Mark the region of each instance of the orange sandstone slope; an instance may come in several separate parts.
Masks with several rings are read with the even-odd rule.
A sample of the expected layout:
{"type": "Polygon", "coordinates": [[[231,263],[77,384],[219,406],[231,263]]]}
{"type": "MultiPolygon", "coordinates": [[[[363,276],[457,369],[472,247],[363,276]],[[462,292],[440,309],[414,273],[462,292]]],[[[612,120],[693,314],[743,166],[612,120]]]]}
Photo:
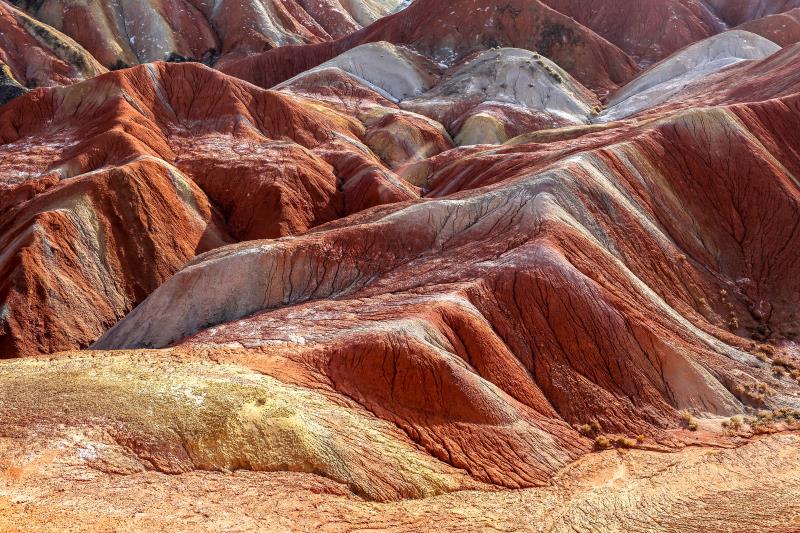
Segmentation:
{"type": "MultiPolygon", "coordinates": [[[[32,91],[0,109],[0,177],[0,229],[3,246],[3,356],[45,353],[89,344],[196,254],[235,239],[273,238],[304,232],[316,225],[373,205],[407,199],[419,195],[416,188],[400,180],[367,145],[378,146],[370,135],[381,130],[381,124],[365,123],[319,103],[284,92],[265,91],[197,64],[156,63],[108,74],[70,87],[32,91]]],[[[383,143],[405,143],[409,155],[437,152],[452,146],[445,132],[413,119],[383,134],[383,143]],[[419,139],[415,131],[428,132],[419,139]]],[[[375,93],[370,109],[402,119],[404,113],[375,93]]]]}
{"type": "Polygon", "coordinates": [[[411,440],[436,459],[467,471],[476,482],[511,488],[537,486],[593,446],[586,436],[640,434],[666,448],[692,441],[692,437],[674,433],[687,409],[712,422],[756,409],[796,409],[797,364],[793,340],[797,334],[796,222],[799,208],[795,179],[800,146],[791,134],[798,126],[800,101],[795,93],[783,98],[664,114],[650,121],[595,129],[548,143],[517,141],[510,147],[474,149],[428,179],[427,200],[369,210],[288,239],[244,243],[200,256],[175,275],[94,345],[99,349],[179,346],[180,350],[236,350],[247,364],[294,386],[314,388],[358,405],[404,430],[411,440]],[[764,203],[770,206],[770,218],[761,216],[764,203]]]}

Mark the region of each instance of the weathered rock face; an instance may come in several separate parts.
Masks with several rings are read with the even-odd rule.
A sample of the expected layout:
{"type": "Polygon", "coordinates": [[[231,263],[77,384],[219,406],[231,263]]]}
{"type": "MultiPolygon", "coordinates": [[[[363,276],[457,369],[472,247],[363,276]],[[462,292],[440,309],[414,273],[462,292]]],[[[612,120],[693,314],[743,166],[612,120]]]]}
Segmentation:
{"type": "Polygon", "coordinates": [[[161,63],[113,73],[68,88],[35,91],[2,108],[0,138],[0,173],[3,177],[0,199],[5,243],[3,356],[23,355],[81,346],[92,341],[194,255],[234,239],[270,238],[305,232],[315,226],[366,207],[418,197],[417,189],[394,176],[390,168],[433,155],[452,146],[445,131],[420,117],[412,120],[395,108],[373,104],[363,123],[317,101],[282,92],[264,91],[196,64],[161,63]],[[41,216],[62,217],[69,209],[77,212],[69,223],[43,224],[41,216]],[[66,259],[51,254],[52,243],[72,246],[66,259]],[[129,270],[127,255],[149,266],[129,270]],[[120,196],[114,189],[130,183],[132,190],[120,196]],[[115,232],[123,227],[131,232],[130,242],[115,232]],[[85,306],[100,307],[90,314],[85,306]],[[88,193],[88,179],[96,192],[88,193]]]}
{"type": "MultiPolygon", "coordinates": [[[[600,110],[600,103],[594,95],[553,62],[538,54],[520,49],[500,49],[484,52],[465,60],[446,70],[406,48],[380,42],[359,46],[275,87],[324,99],[317,89],[330,87],[321,78],[347,78],[350,85],[359,84],[363,90],[355,100],[381,106],[381,111],[359,111],[367,117],[364,125],[372,126],[376,117],[387,117],[385,100],[396,103],[401,109],[415,114],[393,111],[390,115],[419,123],[419,114],[432,119],[427,139],[416,139],[411,144],[418,156],[412,158],[405,149],[389,163],[392,168],[442,152],[442,126],[455,138],[457,144],[497,144],[522,133],[568,125],[584,124],[600,110]],[[369,91],[373,91],[384,98],[370,97],[369,91]]],[[[394,146],[407,146],[394,135],[387,140],[394,146]]],[[[426,129],[422,124],[411,127],[413,131],[421,132],[426,129]]],[[[341,105],[326,98],[329,103],[340,109],[341,105]]],[[[344,108],[351,112],[356,108],[351,104],[344,108]]],[[[334,91],[340,99],[343,91],[334,91]]],[[[396,123],[391,129],[398,131],[396,123]]]]}
{"type": "Polygon", "coordinates": [[[345,36],[392,12],[399,7],[399,0],[312,1],[306,0],[261,0],[208,2],[200,0],[181,0],[132,2],[128,0],[112,3],[99,1],[49,0],[41,1],[15,0],[17,4],[43,22],[67,34],[85,47],[107,68],[119,68],[153,61],[191,59],[213,62],[220,54],[258,52],[283,45],[321,42],[345,36]]]}
{"type": "Polygon", "coordinates": [[[202,192],[177,170],[157,159],[143,158],[109,170],[101,170],[73,178],[67,184],[55,185],[11,213],[2,229],[3,260],[0,269],[3,317],[0,351],[4,356],[48,353],[70,346],[86,346],[196,254],[230,242],[217,216],[202,192]]]}
{"type": "Polygon", "coordinates": [[[417,0],[406,9],[344,39],[315,46],[279,49],[239,61],[220,64],[224,71],[265,87],[270,87],[361,44],[383,40],[398,45],[404,45],[436,62],[450,66],[460,62],[471,54],[495,47],[515,47],[537,52],[553,61],[590,89],[606,93],[632,78],[638,69],[632,59],[619,49],[590,30],[538,1],[516,0],[500,4],[492,0],[462,0],[455,9],[451,2],[436,0],[417,0]]]}
{"type": "Polygon", "coordinates": [[[480,139],[482,133],[493,128],[475,117],[487,117],[496,121],[501,132],[492,143],[493,145],[525,132],[586,123],[595,108],[600,108],[596,97],[555,64],[540,55],[520,49],[500,49],[483,53],[447,72],[435,87],[415,98],[404,100],[401,104],[403,108],[431,117],[443,124],[455,135],[457,144],[478,144],[474,140],[480,139]]]}
{"type": "Polygon", "coordinates": [[[695,80],[704,83],[707,77],[728,67],[744,61],[766,58],[781,49],[778,45],[760,36],[739,30],[735,30],[715,36],[689,46],[658,63],[614,94],[608,103],[609,109],[601,115],[602,120],[617,120],[656,106],[668,100],[695,80]]]}
{"type": "Polygon", "coordinates": [[[471,154],[431,178],[428,196],[439,196],[440,182],[447,192],[483,187],[456,195],[369,211],[295,238],[241,244],[202,255],[170,279],[96,344],[97,348],[165,347],[177,342],[190,346],[276,349],[301,372],[291,377],[298,383],[323,383],[401,428],[436,458],[466,470],[478,481],[514,488],[542,484],[556,469],[588,449],[589,443],[570,426],[596,419],[606,433],[645,434],[668,445],[666,429],[677,424],[679,410],[691,409],[714,416],[733,416],[749,406],[794,406],[792,378],[775,378],[771,365],[761,363],[741,336],[792,338],[798,333],[794,308],[800,291],[793,258],[800,235],[792,229],[800,208],[790,173],[798,166],[796,141],[783,141],[798,125],[800,100],[794,96],[766,103],[681,112],[647,124],[542,146],[531,144],[471,154]],[[761,218],[756,198],[771,205],[771,218],[761,218]],[[758,398],[752,392],[763,385],[771,394],[758,398]],[[190,290],[196,286],[210,287],[201,294],[190,290]],[[513,456],[495,453],[513,449],[513,456]]]}
{"type": "MultiPolygon", "coordinates": [[[[646,77],[635,80],[628,87],[624,87],[612,101],[612,105],[619,97],[619,102],[600,115],[595,121],[601,123],[608,121],[615,114],[634,116],[638,118],[655,117],[678,110],[707,105],[731,104],[746,101],[761,101],[790,95],[800,91],[800,75],[794,70],[800,59],[800,45],[795,44],[773,53],[762,60],[746,60],[722,56],[722,63],[731,63],[717,72],[713,72],[715,63],[698,62],[695,68],[701,71],[710,67],[711,73],[704,77],[691,69],[677,77],[677,83],[671,79],[662,85],[658,84],[637,94],[635,86],[648,81],[646,77]],[[633,96],[627,99],[620,98],[627,93],[633,96]]],[[[708,40],[708,44],[724,38],[723,34],[708,40]]],[[[670,72],[669,58],[663,62],[670,72]]],[[[768,43],[764,51],[776,48],[768,43]]]]}
{"type": "Polygon", "coordinates": [[[706,3],[714,9],[722,19],[732,25],[737,25],[768,16],[788,11],[795,8],[800,7],[800,1],[796,0],[706,0],[706,3]]]}
{"type": "MultiPolygon", "coordinates": [[[[726,446],[692,446],[671,454],[658,449],[606,451],[585,456],[560,473],[547,487],[502,492],[472,481],[464,473],[434,460],[407,440],[402,430],[378,419],[352,402],[331,396],[325,384],[302,388],[231,362],[246,352],[216,350],[223,361],[208,361],[203,350],[181,349],[164,352],[130,352],[72,353],[54,360],[25,359],[6,363],[0,367],[0,399],[6,407],[0,413],[0,455],[4,471],[0,478],[0,528],[6,530],[65,531],[78,522],[83,530],[102,531],[114,527],[136,530],[210,532],[231,529],[266,529],[348,531],[354,527],[401,532],[412,529],[460,532],[475,527],[524,530],[535,522],[550,531],[590,530],[600,525],[627,531],[702,529],[709,527],[739,532],[793,531],[796,524],[800,436],[793,434],[767,436],[747,442],[728,436],[726,446]]],[[[288,368],[277,357],[270,366],[288,368]]],[[[266,353],[250,355],[266,363],[266,353]]]]}
{"type": "Polygon", "coordinates": [[[619,47],[643,65],[651,64],[688,45],[711,36],[726,29],[725,24],[704,2],[696,0],[628,0],[610,2],[605,0],[544,0],[550,7],[573,18],[619,47]]]}
{"type": "Polygon", "coordinates": [[[760,35],[782,46],[788,46],[800,42],[800,8],[796,8],[782,13],[768,16],[742,24],[739,29],[760,35]]]}
{"type": "Polygon", "coordinates": [[[0,104],[22,93],[12,87],[19,85],[31,88],[42,86],[63,85],[90,78],[106,71],[88,52],[72,39],[5,3],[0,3],[0,88],[0,104]]]}

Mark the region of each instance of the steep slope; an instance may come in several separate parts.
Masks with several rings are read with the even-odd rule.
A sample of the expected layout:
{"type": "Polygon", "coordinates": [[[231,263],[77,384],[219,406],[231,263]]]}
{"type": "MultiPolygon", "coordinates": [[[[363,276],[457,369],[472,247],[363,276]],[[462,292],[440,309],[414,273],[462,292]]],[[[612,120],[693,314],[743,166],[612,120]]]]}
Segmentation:
{"type": "MultiPolygon", "coordinates": [[[[544,147],[522,144],[460,158],[441,179],[448,181],[470,176],[469,192],[372,210],[291,239],[245,243],[204,254],[182,269],[95,344],[95,348],[164,347],[174,343],[204,348],[241,347],[279,354],[285,364],[263,366],[268,373],[290,364],[293,384],[322,383],[405,430],[410,437],[438,459],[466,470],[477,480],[512,488],[542,484],[564,463],[587,450],[588,442],[573,426],[598,421],[596,432],[647,436],[669,447],[678,443],[666,430],[680,426],[679,410],[689,409],[708,417],[732,416],[749,408],[797,407],[794,378],[773,372],[774,363],[747,339],[793,340],[799,332],[794,303],[800,291],[795,273],[800,201],[792,174],[798,167],[799,144],[787,136],[800,125],[800,98],[794,96],[759,104],[682,112],[642,126],[621,128],[544,147]],[[759,216],[764,204],[771,206],[769,220],[759,216]]],[[[797,365],[790,343],[770,353],[793,368],[797,365]]]]}
{"type": "Polygon", "coordinates": [[[455,136],[457,144],[499,143],[521,133],[543,129],[586,123],[594,108],[600,108],[597,98],[551,61],[537,54],[525,50],[504,48],[482,53],[461,65],[449,70],[435,87],[417,97],[403,100],[401,107],[431,117],[446,126],[455,136]]]}
{"type": "Polygon", "coordinates": [[[726,26],[704,2],[697,0],[620,0],[611,2],[604,0],[544,0],[547,5],[573,18],[625,51],[641,65],[649,65],[686,46],[725,30],[726,26]]]}
{"type": "Polygon", "coordinates": [[[735,30],[715,36],[689,46],[658,63],[614,94],[608,102],[608,108],[601,116],[601,120],[616,120],[630,116],[646,109],[654,107],[668,100],[695,80],[703,84],[705,78],[725,68],[743,61],[761,59],[768,57],[780,49],[778,45],[762,37],[739,30],[735,30]]]}
{"type": "MultiPolygon", "coordinates": [[[[407,158],[431,156],[451,146],[447,133],[425,121],[400,120],[399,126],[365,115],[363,123],[321,103],[285,92],[267,92],[196,64],[159,63],[109,74],[71,87],[33,91],[0,109],[0,177],[0,208],[3,239],[3,356],[48,352],[84,345],[121,317],[193,255],[231,240],[276,237],[303,232],[314,226],[373,205],[417,197],[417,189],[399,180],[385,164],[404,164],[407,158]],[[52,255],[52,243],[68,248],[67,259],[52,255]],[[76,213],[69,223],[55,221],[71,210],[76,213]],[[130,269],[133,258],[149,267],[130,269]],[[220,207],[224,226],[212,206],[220,207]],[[124,227],[129,237],[118,233],[124,227]]],[[[389,101],[371,106],[381,114],[399,112],[389,101]]]]}
{"type": "MultiPolygon", "coordinates": [[[[535,53],[519,49],[501,48],[477,54],[446,70],[406,48],[379,41],[356,47],[275,87],[280,90],[296,91],[330,103],[345,111],[353,112],[352,106],[342,107],[330,98],[332,94],[345,98],[335,83],[346,77],[348,81],[347,95],[351,93],[353,84],[362,87],[361,96],[354,95],[359,107],[366,103],[378,104],[381,98],[395,103],[405,110],[404,119],[419,121],[421,115],[432,119],[433,128],[446,128],[457,144],[500,143],[518,134],[567,125],[585,124],[600,108],[600,103],[594,95],[551,61],[535,53]],[[321,87],[330,95],[320,95],[321,87]]],[[[406,155],[402,162],[413,162],[406,155]]]]}
{"type": "Polygon", "coordinates": [[[52,187],[14,212],[2,226],[0,242],[3,252],[0,267],[2,311],[2,330],[0,334],[0,352],[4,357],[53,352],[65,347],[86,346],[196,254],[230,242],[217,215],[201,191],[174,168],[157,159],[142,159],[108,170],[102,170],[74,178],[67,184],[52,187]]]}
{"type": "Polygon", "coordinates": [[[110,3],[97,0],[82,2],[71,0],[16,0],[16,3],[41,21],[65,33],[87,48],[107,68],[116,68],[161,60],[190,58],[211,63],[221,54],[257,52],[289,44],[315,43],[345,36],[391,13],[400,6],[399,0],[312,1],[306,0],[260,0],[208,2],[197,0],[181,0],[132,2],[128,0],[110,3]]]}
{"type": "Polygon", "coordinates": [[[742,24],[738,29],[754,33],[762,36],[782,46],[788,46],[800,42],[800,7],[786,12],[768,16],[742,24]]]}
{"type": "MultiPolygon", "coordinates": [[[[0,2],[0,66],[5,86],[13,85],[10,79],[23,86],[30,88],[45,86],[69,84],[107,72],[90,54],[74,41],[65,35],[45,25],[3,2],[0,2]]],[[[0,105],[13,93],[4,89],[5,98],[0,100],[0,105]]]]}
{"type": "Polygon", "coordinates": [[[0,64],[0,146],[0,497],[0,531],[110,530],[509,531],[678,531],[800,531],[800,180],[800,43],[792,44],[792,2],[496,0],[418,0],[397,14],[373,21],[399,6],[395,0],[114,1],[43,0],[26,4],[31,12],[78,35],[113,67],[166,56],[169,60],[107,72],[73,40],[3,3],[9,64],[0,64]],[[741,29],[722,31],[737,21],[780,37],[780,44],[741,29]],[[247,80],[184,59],[184,54],[214,64],[247,80]],[[100,75],[79,71],[84,56],[100,75]]]}
{"type": "Polygon", "coordinates": [[[719,16],[729,24],[734,26],[768,16],[788,11],[795,8],[800,7],[800,1],[796,0],[705,0],[705,2],[715,10],[719,16]]]}
{"type": "MultiPolygon", "coordinates": [[[[716,73],[694,79],[683,85],[672,85],[667,93],[655,94],[653,99],[646,98],[639,100],[636,94],[632,98],[637,115],[632,115],[639,119],[655,117],[681,109],[686,109],[698,106],[718,105],[745,102],[756,102],[790,95],[800,91],[800,73],[797,69],[800,64],[800,44],[795,44],[778,51],[762,60],[746,60],[738,61],[716,73]]],[[[610,108],[595,120],[601,123],[608,120],[611,115],[618,112],[624,114],[628,111],[624,99],[618,106],[610,108]]],[[[646,91],[641,95],[654,96],[646,91]]]]}
{"type": "Polygon", "coordinates": [[[537,0],[513,0],[501,4],[493,0],[461,0],[456,4],[439,0],[417,0],[400,13],[387,17],[348,37],[331,43],[302,47],[286,47],[238,61],[222,61],[219,65],[221,70],[264,87],[270,87],[324,62],[354,47],[371,42],[384,41],[398,45],[404,45],[436,62],[451,66],[462,61],[471,54],[495,47],[515,47],[537,52],[553,61],[590,89],[604,93],[617,87],[632,78],[638,70],[633,61],[622,51],[572,19],[546,6],[537,0]]]}

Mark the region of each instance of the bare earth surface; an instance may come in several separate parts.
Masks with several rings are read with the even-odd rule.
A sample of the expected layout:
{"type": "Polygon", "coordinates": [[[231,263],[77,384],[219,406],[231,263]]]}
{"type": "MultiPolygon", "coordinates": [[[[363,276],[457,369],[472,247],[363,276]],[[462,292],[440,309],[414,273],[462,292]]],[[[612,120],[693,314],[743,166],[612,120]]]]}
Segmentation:
{"type": "Polygon", "coordinates": [[[13,0],[0,0],[0,532],[303,531],[800,532],[800,0],[13,0]]]}
{"type": "Polygon", "coordinates": [[[342,486],[308,473],[194,472],[177,475],[148,472],[126,475],[97,472],[80,459],[78,443],[68,440],[36,445],[4,438],[0,447],[7,458],[10,448],[19,458],[13,463],[6,459],[0,479],[0,528],[7,532],[138,531],[571,531],[625,532],[668,531],[794,532],[800,528],[800,435],[794,433],[760,438],[732,449],[690,447],[680,452],[608,451],[588,456],[561,472],[548,487],[515,491],[485,492],[465,491],[430,498],[390,503],[373,503],[354,496],[342,486]]]}
{"type": "MultiPolygon", "coordinates": [[[[180,352],[166,354],[149,351],[88,356],[75,354],[59,360],[33,359],[7,365],[2,369],[3,435],[0,439],[0,531],[377,531],[649,531],[796,531],[800,526],[800,435],[794,432],[760,435],[719,435],[720,427],[706,423],[695,436],[695,445],[709,439],[723,439],[715,446],[687,446],[667,453],[654,444],[636,450],[622,449],[589,454],[557,472],[546,486],[523,490],[460,490],[439,495],[379,503],[366,495],[358,496],[346,485],[312,473],[302,461],[289,465],[286,472],[239,471],[230,460],[249,446],[263,446],[261,457],[301,447],[312,436],[309,418],[325,407],[311,400],[306,392],[283,385],[236,364],[197,360],[201,354],[180,352]],[[283,447],[252,437],[280,424],[296,429],[283,435],[283,447]],[[181,451],[170,450],[170,441],[184,439],[183,451],[195,464],[180,464],[181,451]],[[204,455],[203,445],[211,437],[229,441],[215,441],[216,454],[204,455]],[[262,398],[269,413],[259,417],[252,398],[262,398]],[[224,411],[227,431],[214,427],[215,417],[224,411]],[[271,395],[273,388],[286,387],[279,399],[271,395]]],[[[368,455],[382,442],[364,442],[344,428],[338,438],[349,439],[349,448],[368,455]]],[[[345,419],[358,414],[353,406],[339,405],[325,410],[327,419],[345,419]]],[[[416,473],[442,466],[414,464],[416,473]]],[[[410,462],[414,451],[406,451],[398,460],[410,462]]],[[[242,356],[235,350],[224,356],[230,359],[242,356]]],[[[384,460],[391,451],[384,450],[376,460],[384,460]]],[[[291,453],[278,460],[292,463],[291,453]]],[[[373,429],[368,424],[360,429],[365,434],[373,429]]]]}

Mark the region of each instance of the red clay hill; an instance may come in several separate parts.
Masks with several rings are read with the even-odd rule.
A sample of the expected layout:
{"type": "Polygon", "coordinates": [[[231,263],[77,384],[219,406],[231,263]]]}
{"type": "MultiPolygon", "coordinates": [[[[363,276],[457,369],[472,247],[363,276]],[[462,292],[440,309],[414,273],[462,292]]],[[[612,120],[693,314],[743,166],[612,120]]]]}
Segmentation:
{"type": "Polygon", "coordinates": [[[795,44],[792,2],[614,2],[439,0],[217,3],[45,2],[1,7],[0,164],[0,457],[0,530],[16,531],[388,530],[528,530],[533,523],[547,531],[797,531],[800,447],[800,44],[795,44]]]}

